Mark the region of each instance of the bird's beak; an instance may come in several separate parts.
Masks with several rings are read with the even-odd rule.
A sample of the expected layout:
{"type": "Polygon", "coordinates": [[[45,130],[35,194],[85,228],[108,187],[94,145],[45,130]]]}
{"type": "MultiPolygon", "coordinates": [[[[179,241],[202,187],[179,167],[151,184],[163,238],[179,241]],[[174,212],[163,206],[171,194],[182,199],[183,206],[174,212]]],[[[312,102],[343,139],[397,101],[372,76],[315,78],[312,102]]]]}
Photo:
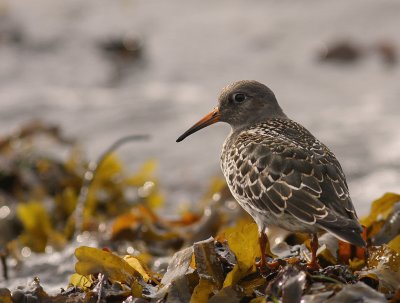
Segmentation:
{"type": "Polygon", "coordinates": [[[190,128],[177,139],[176,142],[179,142],[185,139],[185,138],[201,129],[208,126],[220,121],[220,113],[218,107],[215,107],[212,111],[205,116],[190,128]]]}

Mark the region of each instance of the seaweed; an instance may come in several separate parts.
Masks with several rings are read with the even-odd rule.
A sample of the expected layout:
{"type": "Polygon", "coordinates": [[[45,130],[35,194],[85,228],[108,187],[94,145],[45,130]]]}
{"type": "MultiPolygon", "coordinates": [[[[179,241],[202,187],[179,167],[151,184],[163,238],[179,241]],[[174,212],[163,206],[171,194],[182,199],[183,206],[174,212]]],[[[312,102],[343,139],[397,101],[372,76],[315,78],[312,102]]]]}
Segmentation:
{"type": "Polygon", "coordinates": [[[56,293],[47,293],[38,278],[32,276],[29,284],[13,289],[0,288],[0,302],[253,302],[388,302],[398,302],[400,279],[399,195],[390,192],[372,203],[370,215],[360,221],[365,227],[364,237],[368,240],[368,250],[358,249],[340,241],[328,234],[321,234],[318,258],[322,268],[318,271],[309,271],[306,265],[310,255],[307,237],[273,228],[267,231],[272,243],[268,250],[268,260],[277,265],[266,272],[260,272],[255,263],[260,256],[256,224],[237,206],[222,180],[216,179],[211,182],[210,189],[199,202],[200,210],[188,209],[172,218],[163,216],[162,208],[165,198],[155,174],[156,161],[150,160],[134,173],[128,172],[115,152],[122,143],[146,138],[142,136],[129,136],[117,141],[95,162],[86,161],[73,141],[65,139],[56,127],[40,123],[28,131],[29,125],[1,140],[0,149],[0,226],[4,226],[0,246],[4,281],[8,280],[9,272],[25,266],[24,261],[33,253],[39,254],[74,251],[76,263],[66,288],[56,293]],[[44,137],[57,147],[69,150],[70,155],[63,159],[38,148],[38,137],[44,137]]]}

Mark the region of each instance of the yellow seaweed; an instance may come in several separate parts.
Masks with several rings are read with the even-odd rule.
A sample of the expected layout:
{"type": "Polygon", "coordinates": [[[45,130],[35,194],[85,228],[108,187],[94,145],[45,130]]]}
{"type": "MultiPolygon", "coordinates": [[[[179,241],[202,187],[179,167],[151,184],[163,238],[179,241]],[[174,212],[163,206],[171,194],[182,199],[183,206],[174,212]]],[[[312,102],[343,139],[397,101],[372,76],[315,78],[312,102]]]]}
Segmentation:
{"type": "Polygon", "coordinates": [[[382,197],[376,200],[372,203],[371,208],[370,214],[366,217],[365,217],[360,220],[361,224],[367,226],[365,227],[369,227],[375,222],[382,219],[386,219],[388,215],[392,212],[393,206],[396,203],[400,201],[400,196],[399,194],[391,193],[385,193],[382,197]]]}
{"type": "Polygon", "coordinates": [[[139,259],[134,257],[130,255],[127,255],[123,257],[124,262],[125,261],[141,275],[145,282],[148,282],[151,278],[147,272],[147,271],[139,260],[139,259]]]}
{"type": "Polygon", "coordinates": [[[85,276],[93,274],[102,273],[111,280],[130,285],[138,278],[142,278],[141,274],[127,262],[121,258],[109,252],[100,249],[84,246],[80,246],[75,251],[75,255],[78,260],[75,266],[75,269],[77,273],[85,276]]]}
{"type": "Polygon", "coordinates": [[[215,288],[215,286],[213,282],[207,279],[200,279],[199,284],[195,287],[192,295],[190,301],[190,303],[206,303],[212,294],[215,288]]]}
{"type": "Polygon", "coordinates": [[[223,287],[226,287],[237,283],[241,278],[247,274],[255,271],[255,259],[261,255],[258,239],[258,229],[256,223],[248,223],[241,221],[238,225],[225,231],[225,236],[228,242],[230,248],[234,253],[237,259],[237,263],[231,272],[229,272],[224,282],[223,287]]]}
{"type": "Polygon", "coordinates": [[[87,290],[88,289],[92,286],[93,282],[92,277],[91,275],[85,276],[81,275],[77,273],[75,273],[71,275],[70,280],[70,284],[83,290],[87,290]]]}

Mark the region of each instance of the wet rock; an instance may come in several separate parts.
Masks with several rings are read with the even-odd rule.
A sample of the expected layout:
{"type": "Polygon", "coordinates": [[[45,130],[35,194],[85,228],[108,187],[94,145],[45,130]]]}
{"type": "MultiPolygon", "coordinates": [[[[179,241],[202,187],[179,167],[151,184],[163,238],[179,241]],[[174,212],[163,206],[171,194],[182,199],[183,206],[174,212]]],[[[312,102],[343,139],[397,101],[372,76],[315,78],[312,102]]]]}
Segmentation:
{"type": "Polygon", "coordinates": [[[101,43],[100,42],[100,47],[103,52],[117,59],[117,58],[129,61],[135,60],[141,57],[143,53],[143,43],[140,39],[129,37],[115,37],[109,39],[101,43]]]}
{"type": "Polygon", "coordinates": [[[6,44],[15,45],[23,43],[25,39],[25,35],[20,25],[6,12],[4,13],[0,7],[0,45],[2,44],[6,44]]]}
{"type": "MultiPolygon", "coordinates": [[[[166,294],[171,292],[171,288],[175,292],[178,300],[180,295],[176,292],[182,287],[186,287],[185,289],[181,289],[186,291],[189,286],[189,280],[188,276],[193,274],[196,271],[190,266],[192,261],[192,256],[194,251],[192,246],[175,253],[170,262],[168,266],[167,271],[163,277],[161,281],[161,286],[159,290],[155,293],[147,297],[160,299],[166,296],[166,294]]],[[[198,282],[198,276],[196,273],[193,275],[197,276],[197,284],[198,282]]],[[[189,279],[193,279],[192,277],[189,279]]]]}
{"type": "Polygon", "coordinates": [[[333,265],[335,266],[330,266],[326,267],[321,270],[320,269],[320,274],[324,276],[330,277],[341,282],[346,283],[354,283],[357,281],[357,277],[353,274],[349,267],[344,265],[333,265]]]}
{"type": "Polygon", "coordinates": [[[389,295],[395,293],[398,288],[400,284],[400,254],[396,251],[386,245],[379,247],[373,247],[369,248],[368,269],[358,272],[359,279],[363,280],[367,279],[367,284],[371,284],[375,287],[378,282],[377,290],[382,293],[389,294],[389,295]]]}
{"type": "Polygon", "coordinates": [[[114,37],[100,43],[99,47],[112,65],[113,70],[110,79],[110,84],[116,84],[120,82],[128,73],[132,72],[131,65],[143,61],[143,41],[137,38],[127,36],[125,37],[114,37]]]}
{"type": "Polygon", "coordinates": [[[217,294],[212,297],[208,302],[209,303],[218,303],[222,302],[229,303],[237,303],[241,302],[242,297],[240,296],[239,292],[235,290],[232,286],[231,286],[224,288],[217,294]]]}
{"type": "Polygon", "coordinates": [[[220,243],[222,242],[215,242],[215,247],[217,255],[219,259],[219,260],[223,266],[224,272],[225,270],[225,275],[231,270],[237,262],[236,257],[229,247],[227,243],[226,242],[220,243]]]}
{"type": "Polygon", "coordinates": [[[167,269],[166,273],[163,277],[161,281],[162,285],[167,285],[175,279],[180,276],[187,274],[193,273],[194,269],[190,267],[191,261],[192,261],[193,247],[189,247],[175,253],[167,269]]]}
{"type": "Polygon", "coordinates": [[[43,289],[38,278],[35,278],[32,282],[25,286],[21,286],[16,289],[16,290],[12,292],[13,303],[24,303],[49,302],[49,297],[48,295],[43,289]]]}
{"type": "Polygon", "coordinates": [[[194,273],[187,275],[175,279],[171,282],[167,296],[166,303],[184,303],[189,302],[194,288],[199,282],[198,275],[194,273]]]}
{"type": "Polygon", "coordinates": [[[319,293],[304,295],[302,298],[302,303],[322,303],[326,302],[326,300],[334,294],[334,291],[325,291],[319,293]]]}
{"type": "Polygon", "coordinates": [[[332,62],[343,63],[351,63],[355,62],[361,58],[364,54],[364,50],[358,45],[351,41],[337,41],[329,45],[317,55],[320,61],[332,62]]]}
{"type": "Polygon", "coordinates": [[[373,245],[382,245],[387,243],[394,238],[400,234],[400,201],[393,206],[393,210],[389,216],[386,220],[380,231],[373,237],[371,241],[373,245]]]}
{"type": "Polygon", "coordinates": [[[291,266],[289,265],[282,269],[274,279],[270,283],[267,288],[266,293],[273,296],[277,298],[282,297],[282,302],[290,302],[294,303],[296,302],[300,302],[302,294],[306,284],[306,273],[300,270],[295,266],[291,266]]]}
{"type": "Polygon", "coordinates": [[[212,237],[207,240],[196,242],[193,246],[197,272],[201,278],[207,279],[215,284],[218,289],[222,286],[224,280],[224,276],[222,267],[218,257],[214,243],[216,241],[212,237]]]}
{"type": "Polygon", "coordinates": [[[365,284],[361,282],[356,283],[358,284],[348,285],[344,285],[341,291],[338,292],[338,293],[324,302],[329,303],[341,303],[346,302],[353,303],[351,302],[358,303],[381,303],[387,302],[384,295],[376,291],[369,287],[365,284]]]}

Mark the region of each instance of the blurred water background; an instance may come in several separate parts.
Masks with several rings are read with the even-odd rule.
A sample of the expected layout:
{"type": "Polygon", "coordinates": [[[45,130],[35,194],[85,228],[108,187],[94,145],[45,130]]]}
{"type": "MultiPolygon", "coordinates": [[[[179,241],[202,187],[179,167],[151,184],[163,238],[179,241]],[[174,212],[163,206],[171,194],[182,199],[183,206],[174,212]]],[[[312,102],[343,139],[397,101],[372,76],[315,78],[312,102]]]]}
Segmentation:
{"type": "Polygon", "coordinates": [[[400,191],[400,67],[396,62],[400,41],[400,2],[394,0],[318,1],[241,1],[231,0],[213,1],[89,0],[81,1],[29,0],[0,0],[0,133],[4,134],[35,118],[58,123],[67,134],[78,138],[91,158],[95,158],[117,138],[130,134],[149,134],[152,140],[127,145],[119,151],[133,171],[148,158],[159,160],[159,178],[167,197],[169,209],[173,211],[176,203],[196,201],[209,185],[211,176],[220,176],[219,152],[230,127],[220,124],[203,130],[178,145],[175,139],[216,104],[216,97],[223,86],[240,79],[255,79],[268,85],[275,93],[281,105],[289,116],[305,126],[336,153],[346,173],[354,203],[360,214],[367,213],[370,201],[387,191],[400,191]],[[331,47],[338,46],[338,58],[329,60],[331,47]]]}

